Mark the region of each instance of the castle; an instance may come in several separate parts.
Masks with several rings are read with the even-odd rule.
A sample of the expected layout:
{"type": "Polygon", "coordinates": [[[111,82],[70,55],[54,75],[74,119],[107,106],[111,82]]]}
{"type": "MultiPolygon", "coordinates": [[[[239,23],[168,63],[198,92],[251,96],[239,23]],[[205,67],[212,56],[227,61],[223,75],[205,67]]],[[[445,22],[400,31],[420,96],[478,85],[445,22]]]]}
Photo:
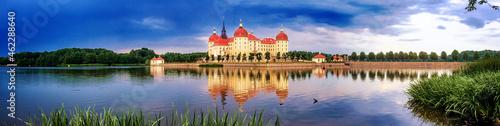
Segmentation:
{"type": "Polygon", "coordinates": [[[214,27],[213,34],[209,37],[208,44],[208,55],[215,57],[219,56],[224,57],[228,56],[235,57],[239,55],[243,56],[245,53],[248,57],[250,52],[256,54],[261,52],[263,56],[267,52],[269,52],[271,57],[276,57],[279,51],[280,57],[287,53],[288,53],[288,37],[283,31],[283,27],[281,27],[281,32],[276,35],[276,39],[272,38],[267,38],[262,39],[262,40],[258,38],[252,33],[249,34],[243,27],[241,20],[240,21],[239,28],[234,32],[234,36],[230,38],[226,35],[225,25],[225,21],[223,19],[223,25],[220,37],[217,35],[214,27]]]}

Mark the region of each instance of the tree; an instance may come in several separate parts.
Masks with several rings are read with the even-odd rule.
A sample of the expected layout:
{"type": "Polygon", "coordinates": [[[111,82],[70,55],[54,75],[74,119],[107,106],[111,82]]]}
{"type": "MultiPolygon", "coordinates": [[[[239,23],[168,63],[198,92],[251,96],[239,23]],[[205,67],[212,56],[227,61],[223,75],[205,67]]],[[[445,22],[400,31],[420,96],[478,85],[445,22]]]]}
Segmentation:
{"type": "Polygon", "coordinates": [[[279,62],[279,59],[281,59],[281,53],[279,51],[276,56],[276,60],[277,58],[279,62]]]}
{"type": "Polygon", "coordinates": [[[334,60],[338,61],[339,59],[339,55],[338,54],[334,55],[336,56],[336,59],[334,60]]]}
{"type": "Polygon", "coordinates": [[[254,60],[255,54],[256,53],[249,53],[249,58],[252,62],[254,60]]]}
{"type": "Polygon", "coordinates": [[[226,62],[229,62],[229,54],[226,54],[226,62]]]}
{"type": "Polygon", "coordinates": [[[369,52],[369,53],[368,57],[370,61],[373,61],[375,58],[375,54],[373,52],[369,52]]]}
{"type": "Polygon", "coordinates": [[[494,58],[500,58],[500,51],[498,51],[494,53],[494,58]]]}
{"type": "Polygon", "coordinates": [[[211,60],[214,61],[214,55],[211,55],[211,60]]]}
{"type": "Polygon", "coordinates": [[[208,53],[207,53],[205,57],[205,61],[207,61],[207,63],[210,57],[208,53]]]}
{"type": "Polygon", "coordinates": [[[418,59],[417,53],[415,52],[410,51],[409,54],[409,58],[410,60],[414,60],[418,59]]]}
{"type": "Polygon", "coordinates": [[[438,56],[436,52],[431,52],[430,57],[432,60],[436,61],[438,58],[438,56]]]}
{"type": "Polygon", "coordinates": [[[483,55],[483,59],[490,59],[491,57],[490,53],[488,52],[490,51],[486,51],[485,55],[484,53],[483,55]]]}
{"type": "Polygon", "coordinates": [[[241,58],[241,53],[238,54],[236,59],[237,59],[239,63],[241,58]]]}
{"type": "Polygon", "coordinates": [[[422,51],[420,52],[419,53],[419,58],[423,60],[424,61],[428,59],[428,56],[426,52],[422,51]]]}
{"type": "Polygon", "coordinates": [[[469,0],[469,4],[467,5],[465,9],[470,12],[471,11],[476,10],[476,9],[475,5],[477,4],[481,5],[486,4],[488,5],[495,10],[499,10],[499,6],[490,4],[487,0],[469,0]]]}
{"type": "Polygon", "coordinates": [[[247,60],[247,57],[245,52],[242,57],[242,60],[247,60]]]}
{"type": "Polygon", "coordinates": [[[263,53],[259,52],[255,55],[257,56],[257,60],[260,62],[261,59],[262,61],[262,54],[263,53]]]}
{"type": "Polygon", "coordinates": [[[442,60],[446,60],[447,59],[447,55],[445,51],[442,51],[441,54],[441,58],[442,60]]]}
{"type": "Polygon", "coordinates": [[[360,55],[360,60],[363,61],[366,59],[366,54],[363,52],[361,52],[360,55]]]}
{"type": "Polygon", "coordinates": [[[219,63],[222,58],[221,55],[217,55],[217,60],[219,63]]]}
{"type": "Polygon", "coordinates": [[[286,63],[286,60],[289,56],[287,51],[286,53],[284,53],[282,54],[285,60],[286,63]]]}
{"type": "Polygon", "coordinates": [[[386,54],[386,58],[387,60],[391,60],[391,62],[394,58],[394,54],[393,51],[388,52],[386,54]]]}
{"type": "Polygon", "coordinates": [[[231,55],[232,58],[231,58],[234,63],[235,56],[236,55],[231,55]]]}
{"type": "Polygon", "coordinates": [[[384,53],[383,52],[379,52],[376,57],[378,61],[383,61],[384,59],[384,53]]]}
{"type": "Polygon", "coordinates": [[[403,51],[400,51],[398,57],[399,60],[403,61],[405,57],[405,55],[403,51]]]}
{"type": "Polygon", "coordinates": [[[462,57],[464,61],[468,61],[469,59],[468,53],[467,52],[463,52],[462,57]]]}
{"type": "Polygon", "coordinates": [[[451,55],[453,60],[456,61],[458,61],[459,57],[459,52],[456,50],[454,50],[451,55]]]}
{"type": "Polygon", "coordinates": [[[353,60],[357,60],[357,56],[356,52],[352,52],[351,55],[351,59],[353,60]]]}
{"type": "Polygon", "coordinates": [[[480,57],[480,56],[478,51],[474,51],[473,56],[473,58],[475,61],[479,59],[480,57]]]}
{"type": "Polygon", "coordinates": [[[270,56],[270,52],[266,52],[265,55],[265,60],[266,58],[268,63],[269,62],[270,56]]]}
{"type": "Polygon", "coordinates": [[[92,53],[88,53],[86,54],[85,54],[84,58],[84,62],[82,63],[86,64],[90,64],[95,63],[96,59],[96,54],[92,53]]]}

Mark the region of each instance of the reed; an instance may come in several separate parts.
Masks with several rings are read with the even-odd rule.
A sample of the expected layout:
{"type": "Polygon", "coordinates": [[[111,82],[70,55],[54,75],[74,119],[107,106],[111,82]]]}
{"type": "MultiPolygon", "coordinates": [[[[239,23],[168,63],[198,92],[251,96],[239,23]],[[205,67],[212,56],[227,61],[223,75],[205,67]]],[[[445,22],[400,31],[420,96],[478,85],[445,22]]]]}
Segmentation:
{"type": "Polygon", "coordinates": [[[443,108],[446,113],[456,113],[461,114],[462,118],[485,122],[491,122],[496,124],[500,124],[500,60],[496,59],[490,59],[468,64],[459,71],[455,72],[452,76],[433,77],[428,79],[423,79],[410,84],[410,88],[405,91],[410,97],[410,99],[421,104],[431,106],[437,108],[443,108]]]}
{"type": "MultiPolygon", "coordinates": [[[[56,108],[47,114],[40,108],[40,115],[29,115],[26,121],[21,119],[19,119],[29,126],[105,126],[180,126],[178,125],[186,126],[225,126],[229,125],[236,126],[260,126],[264,125],[263,113],[265,106],[259,114],[255,109],[253,116],[249,116],[249,120],[246,120],[248,115],[243,116],[237,109],[234,112],[231,117],[229,112],[224,113],[220,113],[217,106],[215,110],[209,108],[205,111],[200,108],[198,113],[196,109],[187,109],[187,103],[183,114],[176,112],[172,104],[172,113],[169,115],[162,116],[161,111],[160,113],[151,115],[142,113],[142,109],[131,109],[123,110],[119,113],[115,113],[111,108],[104,108],[102,112],[95,112],[95,107],[81,108],[77,107],[67,112],[63,104],[60,108],[56,108]]],[[[276,120],[274,125],[280,125],[278,115],[276,115],[276,120]]],[[[267,125],[271,125],[272,119],[271,119],[267,125]]]]}

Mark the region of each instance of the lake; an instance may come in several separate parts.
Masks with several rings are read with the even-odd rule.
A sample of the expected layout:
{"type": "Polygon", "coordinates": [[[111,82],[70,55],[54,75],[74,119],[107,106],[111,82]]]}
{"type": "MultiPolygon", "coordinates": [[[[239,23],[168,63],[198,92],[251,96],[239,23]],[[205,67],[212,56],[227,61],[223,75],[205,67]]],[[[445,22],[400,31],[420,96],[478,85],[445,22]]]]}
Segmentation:
{"type": "MultiPolygon", "coordinates": [[[[76,106],[83,107],[95,106],[96,111],[101,111],[103,107],[110,107],[117,111],[128,108],[140,108],[147,113],[170,113],[173,104],[178,112],[184,112],[184,107],[193,108],[218,108],[223,111],[232,113],[236,110],[251,115],[255,110],[259,111],[265,107],[264,117],[275,120],[278,113],[282,125],[425,125],[446,124],[445,120],[439,120],[439,114],[430,117],[425,117],[429,111],[417,111],[415,106],[408,107],[408,97],[404,92],[410,83],[423,78],[451,75],[453,70],[445,69],[336,69],[306,68],[182,68],[144,67],[125,67],[16,67],[16,117],[26,119],[29,113],[38,114],[41,107],[46,113],[64,103],[65,109],[72,109],[76,106]],[[319,102],[313,103],[315,98],[319,102]]],[[[0,75],[5,86],[0,91],[2,98],[7,101],[9,92],[6,85],[9,75],[5,73],[0,75]]],[[[8,109],[0,109],[2,123],[9,120],[8,109]]],[[[1,71],[8,71],[8,67],[0,67],[1,71]]],[[[8,103],[4,102],[1,107],[6,108],[8,103]]],[[[14,122],[19,123],[16,118],[14,122]]]]}

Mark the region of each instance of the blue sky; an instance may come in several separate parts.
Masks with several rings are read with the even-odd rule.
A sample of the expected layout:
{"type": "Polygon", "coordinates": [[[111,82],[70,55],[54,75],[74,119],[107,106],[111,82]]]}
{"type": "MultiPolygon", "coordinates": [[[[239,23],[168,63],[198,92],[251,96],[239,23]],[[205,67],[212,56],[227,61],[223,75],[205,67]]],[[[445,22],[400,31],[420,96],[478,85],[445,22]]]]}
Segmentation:
{"type": "MultiPolygon", "coordinates": [[[[36,52],[57,50],[63,48],[104,48],[120,52],[128,52],[132,49],[145,47],[153,49],[159,54],[167,52],[207,52],[207,41],[215,26],[219,36],[222,25],[222,17],[225,16],[227,33],[231,37],[238,26],[239,20],[242,19],[244,28],[248,31],[253,31],[257,38],[274,37],[279,33],[281,24],[289,37],[290,50],[304,50],[316,52],[334,53],[368,52],[407,51],[446,52],[450,53],[454,48],[460,51],[467,50],[500,49],[500,11],[496,11],[485,5],[479,6],[476,11],[468,12],[464,9],[467,4],[467,0],[415,0],[411,1],[391,0],[322,0],[314,1],[292,0],[276,0],[272,1],[260,0],[245,1],[241,0],[201,0],[197,1],[179,0],[122,1],[72,0],[9,0],[0,2],[0,7],[6,19],[8,10],[16,10],[17,52],[28,51],[36,52]]],[[[0,34],[7,34],[7,20],[0,20],[0,34]]],[[[7,44],[1,44],[0,48],[5,49],[0,56],[7,56],[7,44]]],[[[499,1],[489,1],[495,3],[499,1]]]]}

